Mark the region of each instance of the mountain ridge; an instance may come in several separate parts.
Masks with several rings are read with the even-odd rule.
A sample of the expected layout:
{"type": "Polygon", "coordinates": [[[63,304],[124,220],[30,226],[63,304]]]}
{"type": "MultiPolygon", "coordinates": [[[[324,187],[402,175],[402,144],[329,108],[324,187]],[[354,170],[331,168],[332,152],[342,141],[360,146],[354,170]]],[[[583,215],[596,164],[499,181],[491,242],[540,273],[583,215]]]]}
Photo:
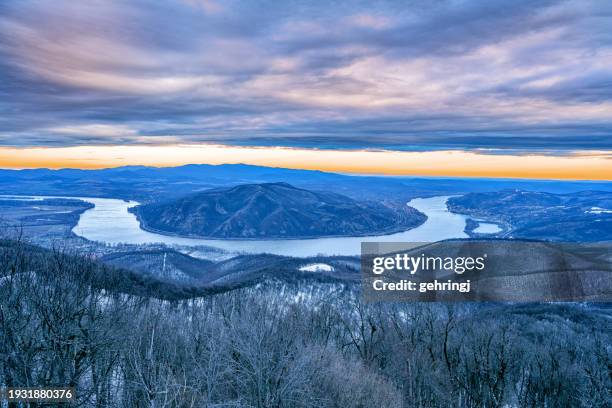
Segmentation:
{"type": "Polygon", "coordinates": [[[315,170],[292,169],[241,164],[190,164],[174,167],[128,166],[114,168],[85,170],[77,169],[26,169],[20,170],[0,169],[0,194],[7,194],[118,198],[149,202],[181,197],[199,191],[242,184],[284,181],[296,186],[312,190],[323,191],[330,189],[358,200],[395,200],[400,203],[416,197],[497,191],[507,188],[520,188],[524,190],[566,193],[588,190],[612,191],[612,182],[581,181],[488,179],[442,177],[438,178],[410,177],[360,176],[326,172],[315,170]]]}
{"type": "Polygon", "coordinates": [[[174,200],[137,206],[131,210],[137,215],[143,229],[163,233],[204,238],[241,239],[272,238],[311,238],[341,236],[360,236],[398,232],[418,226],[427,218],[412,207],[355,200],[346,196],[331,192],[315,191],[295,187],[285,182],[244,184],[228,188],[213,189],[193,194],[174,200]]]}

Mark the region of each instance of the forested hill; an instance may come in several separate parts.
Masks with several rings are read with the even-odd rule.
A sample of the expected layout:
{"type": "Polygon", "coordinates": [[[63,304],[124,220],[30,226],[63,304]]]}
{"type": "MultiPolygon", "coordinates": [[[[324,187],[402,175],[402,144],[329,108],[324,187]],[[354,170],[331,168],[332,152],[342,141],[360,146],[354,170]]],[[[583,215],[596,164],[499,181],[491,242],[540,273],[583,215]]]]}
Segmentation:
{"type": "MultiPolygon", "coordinates": [[[[609,407],[611,403],[610,310],[593,304],[484,304],[362,303],[357,291],[347,290],[337,283],[272,281],[219,294],[209,294],[176,303],[146,296],[153,293],[153,286],[138,295],[114,291],[109,279],[104,288],[96,281],[103,275],[119,278],[91,260],[38,249],[24,244],[1,242],[0,253],[0,383],[17,387],[75,387],[78,407],[177,407],[199,406],[307,408],[409,407],[481,407],[504,406],[537,407],[609,407]]],[[[159,293],[170,287],[158,286],[159,293]]]]}
{"type": "Polygon", "coordinates": [[[312,191],[295,187],[286,183],[243,184],[232,188],[205,191],[167,202],[146,204],[133,209],[139,218],[143,228],[155,231],[191,236],[218,238],[299,238],[329,236],[354,236],[383,234],[397,232],[417,226],[425,221],[426,216],[406,205],[387,205],[377,202],[361,202],[336,193],[312,191]]]}
{"type": "Polygon", "coordinates": [[[505,228],[502,237],[535,239],[557,241],[588,242],[612,240],[612,192],[602,191],[585,191],[568,194],[558,194],[511,189],[493,193],[472,193],[449,199],[448,206],[451,211],[468,215],[475,218],[499,223],[505,228]]]}

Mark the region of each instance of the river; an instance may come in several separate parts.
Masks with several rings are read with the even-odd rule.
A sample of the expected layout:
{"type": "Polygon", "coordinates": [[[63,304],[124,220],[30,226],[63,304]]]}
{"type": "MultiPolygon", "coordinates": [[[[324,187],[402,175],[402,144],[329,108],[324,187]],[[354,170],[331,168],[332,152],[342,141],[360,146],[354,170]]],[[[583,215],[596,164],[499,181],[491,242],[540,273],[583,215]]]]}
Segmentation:
{"type": "Polygon", "coordinates": [[[74,233],[87,239],[112,244],[126,243],[137,244],[164,243],[170,245],[195,246],[211,246],[232,252],[253,253],[269,253],[288,256],[305,257],[320,255],[359,255],[361,242],[369,241],[378,242],[429,242],[452,238],[465,238],[465,216],[448,211],[446,204],[448,196],[439,196],[428,198],[416,198],[407,203],[428,216],[425,223],[411,230],[388,235],[361,237],[341,237],[308,239],[242,240],[200,239],[163,235],[142,230],[135,215],[128,212],[128,208],[139,204],[137,202],[103,198],[77,198],[92,203],[95,207],[86,211],[81,215],[78,224],[73,228],[74,233]]]}

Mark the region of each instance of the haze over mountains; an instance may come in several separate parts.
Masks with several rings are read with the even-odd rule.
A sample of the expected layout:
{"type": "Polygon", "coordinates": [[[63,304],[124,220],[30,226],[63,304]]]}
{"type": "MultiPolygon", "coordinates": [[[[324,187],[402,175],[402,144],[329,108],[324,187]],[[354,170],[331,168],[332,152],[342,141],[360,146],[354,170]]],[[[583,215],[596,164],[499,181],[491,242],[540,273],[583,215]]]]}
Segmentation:
{"type": "Polygon", "coordinates": [[[612,182],[598,182],[542,180],[480,179],[398,177],[354,176],[316,171],[266,167],[239,164],[211,165],[197,164],[175,167],[161,167],[130,166],[97,170],[66,169],[56,170],[44,169],[0,170],[0,194],[43,195],[101,197],[133,199],[143,202],[166,200],[213,188],[252,183],[287,182],[297,187],[315,190],[332,190],[355,199],[394,200],[405,202],[413,197],[496,191],[501,189],[518,188],[526,190],[556,193],[567,193],[586,190],[612,191],[612,182]]]}
{"type": "Polygon", "coordinates": [[[217,189],[187,196],[173,201],[143,205],[134,209],[145,229],[181,235],[218,238],[295,238],[350,235],[354,236],[396,232],[414,227],[425,221],[426,217],[414,209],[405,205],[396,206],[373,202],[357,201],[339,194],[328,192],[317,192],[298,188],[286,183],[263,183],[242,185],[226,189],[217,189]]]}

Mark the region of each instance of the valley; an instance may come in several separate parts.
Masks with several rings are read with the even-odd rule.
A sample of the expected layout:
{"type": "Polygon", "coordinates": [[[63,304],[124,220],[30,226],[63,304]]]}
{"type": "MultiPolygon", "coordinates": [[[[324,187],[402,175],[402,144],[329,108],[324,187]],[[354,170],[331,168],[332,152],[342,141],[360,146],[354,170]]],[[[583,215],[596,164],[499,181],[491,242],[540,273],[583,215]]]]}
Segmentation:
{"type": "MultiPolygon", "coordinates": [[[[0,243],[0,303],[4,310],[10,311],[8,329],[21,322],[19,336],[6,329],[1,337],[7,343],[20,345],[14,358],[24,358],[31,352],[21,338],[36,348],[37,367],[57,366],[59,361],[80,364],[84,370],[75,377],[82,388],[102,402],[106,394],[90,384],[90,374],[103,364],[113,374],[131,365],[172,368],[162,378],[171,377],[180,366],[185,380],[194,384],[219,372],[216,365],[226,367],[214,382],[219,401],[254,394],[245,384],[252,362],[268,367],[265,376],[282,382],[301,377],[303,383],[292,383],[287,392],[329,395],[324,387],[349,387],[344,393],[360,405],[402,406],[403,402],[426,398],[437,406],[448,406],[457,380],[493,367],[508,385],[521,381],[520,372],[538,372],[555,377],[567,392],[549,392],[548,383],[533,375],[527,391],[500,393],[494,388],[497,380],[478,377],[464,387],[484,400],[496,397],[508,402],[534,394],[553,404],[581,392],[593,407],[605,400],[596,392],[606,385],[609,306],[597,302],[611,295],[609,254],[585,246],[560,252],[553,242],[541,242],[533,255],[533,242],[513,257],[499,256],[490,273],[470,276],[474,302],[445,302],[451,298],[428,291],[412,302],[369,302],[362,300],[363,279],[359,254],[362,242],[422,242],[415,255],[427,248],[435,253],[460,255],[478,238],[487,237],[488,252],[499,253],[520,243],[521,234],[534,231],[524,210],[536,211],[539,223],[561,224],[584,211],[587,221],[608,217],[610,192],[547,193],[522,190],[511,194],[494,189],[490,183],[472,189],[491,189],[487,192],[458,192],[462,183],[450,187],[430,181],[425,194],[418,186],[378,205],[365,204],[359,196],[341,195],[281,185],[289,196],[263,195],[268,205],[255,205],[258,187],[224,185],[164,199],[134,190],[143,201],[130,200],[124,194],[93,197],[66,192],[61,197],[27,196],[0,197],[2,232],[0,243]],[[181,213],[236,217],[241,227],[222,230],[242,232],[247,227],[263,233],[263,238],[188,237],[142,229],[136,214],[141,203],[152,219],[181,213]],[[388,226],[385,221],[398,219],[397,206],[403,207],[406,223],[399,222],[399,232],[372,229],[377,236],[268,237],[276,222],[287,223],[294,207],[308,216],[309,223],[322,227],[326,216],[357,222],[343,232],[350,235],[362,227],[388,226]],[[559,290],[569,303],[522,303],[559,290]],[[44,347],[58,337],[49,328],[61,327],[59,340],[71,345],[66,355],[44,347]],[[410,382],[410,392],[401,397],[397,392],[397,377],[410,382]],[[561,259],[563,265],[589,269],[571,274],[558,268],[561,259]],[[420,376],[404,376],[407,369],[417,369],[420,376]],[[586,368],[597,376],[597,382],[584,373],[586,368]],[[458,362],[474,362],[475,367],[464,367],[458,362]],[[143,343],[152,354],[141,354],[143,343]],[[339,216],[348,204],[348,216],[339,216]],[[490,302],[502,298],[511,303],[490,302]],[[298,363],[300,370],[288,371],[298,363]],[[431,379],[421,383],[422,374],[431,379]]],[[[129,390],[134,403],[142,399],[137,377],[130,372],[111,381],[115,394],[129,390]]],[[[8,368],[4,374],[22,381],[22,372],[8,368]]],[[[593,228],[574,228],[574,236],[592,233],[593,228]]],[[[448,275],[436,272],[435,277],[447,281],[448,275]]],[[[33,369],[28,375],[46,381],[33,369]]],[[[45,184],[32,191],[45,191],[45,184]]]]}

